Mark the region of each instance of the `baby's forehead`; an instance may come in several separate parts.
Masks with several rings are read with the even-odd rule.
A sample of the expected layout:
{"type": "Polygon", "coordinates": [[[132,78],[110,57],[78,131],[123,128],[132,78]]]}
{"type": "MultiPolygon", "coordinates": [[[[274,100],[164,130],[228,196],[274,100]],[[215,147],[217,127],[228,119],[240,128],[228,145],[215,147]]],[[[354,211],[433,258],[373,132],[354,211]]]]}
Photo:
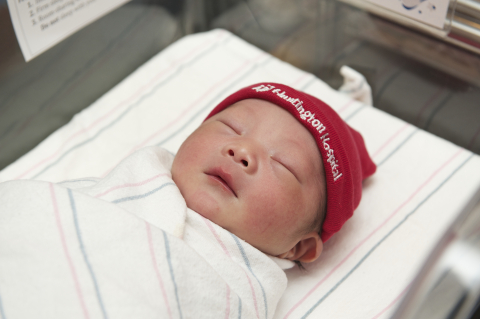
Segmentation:
{"type": "Polygon", "coordinates": [[[214,116],[231,121],[231,124],[240,124],[244,127],[248,127],[252,130],[262,131],[265,135],[265,138],[269,138],[280,137],[294,142],[298,143],[306,139],[313,139],[313,137],[306,127],[301,123],[289,112],[280,106],[268,101],[259,99],[243,99],[231,105],[214,116]]]}
{"type": "Polygon", "coordinates": [[[262,107],[262,104],[267,103],[273,104],[271,103],[263,100],[257,99],[245,99],[236,102],[231,105],[220,112],[217,114],[224,113],[228,113],[246,111],[253,111],[257,109],[258,108],[262,107]]]}
{"type": "MultiPolygon", "coordinates": [[[[293,115],[280,106],[265,100],[259,99],[245,99],[237,102],[231,105],[223,110],[216,114],[222,114],[225,116],[230,117],[243,116],[249,118],[257,117],[259,119],[266,119],[277,118],[281,116],[290,118],[295,119],[293,115]],[[268,118],[262,117],[260,116],[268,116],[268,118]]],[[[260,122],[269,122],[267,121],[257,121],[260,122]]]]}

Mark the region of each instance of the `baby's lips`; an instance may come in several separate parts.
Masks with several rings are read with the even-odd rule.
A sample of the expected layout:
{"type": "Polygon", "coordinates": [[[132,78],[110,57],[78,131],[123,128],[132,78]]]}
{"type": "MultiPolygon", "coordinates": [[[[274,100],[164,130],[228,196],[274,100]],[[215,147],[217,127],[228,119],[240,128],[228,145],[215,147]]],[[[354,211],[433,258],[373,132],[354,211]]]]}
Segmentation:
{"type": "Polygon", "coordinates": [[[222,167],[216,167],[206,172],[206,174],[216,177],[220,178],[220,182],[224,183],[225,186],[231,190],[233,194],[237,197],[236,187],[235,186],[232,175],[222,167]]]}

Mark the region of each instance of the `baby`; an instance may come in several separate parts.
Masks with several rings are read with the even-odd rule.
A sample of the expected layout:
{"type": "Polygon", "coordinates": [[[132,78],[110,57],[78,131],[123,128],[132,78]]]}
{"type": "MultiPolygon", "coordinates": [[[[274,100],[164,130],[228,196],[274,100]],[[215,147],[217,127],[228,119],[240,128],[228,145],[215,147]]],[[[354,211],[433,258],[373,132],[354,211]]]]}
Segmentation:
{"type": "Polygon", "coordinates": [[[175,157],[172,168],[172,177],[184,198],[189,208],[241,238],[264,253],[293,261],[311,262],[317,259],[322,251],[324,242],[340,229],[359,204],[362,190],[362,180],[374,173],[376,169],[366,150],[364,142],[360,134],[351,128],[326,104],[314,97],[282,84],[262,83],[244,88],[228,97],[215,108],[200,127],[185,140],[175,157]]]}
{"type": "Polygon", "coordinates": [[[361,198],[362,180],[374,173],[376,167],[367,154],[362,137],[352,129],[329,107],[318,99],[281,84],[263,83],[244,88],[228,97],[215,108],[200,127],[185,140],[175,157],[165,150],[155,146],[142,149],[127,157],[103,178],[85,178],[56,184],[34,180],[20,180],[0,183],[0,312],[7,313],[7,317],[36,318],[148,318],[272,318],[287,284],[286,270],[299,262],[313,262],[322,253],[323,245],[351,217],[361,198]]]}

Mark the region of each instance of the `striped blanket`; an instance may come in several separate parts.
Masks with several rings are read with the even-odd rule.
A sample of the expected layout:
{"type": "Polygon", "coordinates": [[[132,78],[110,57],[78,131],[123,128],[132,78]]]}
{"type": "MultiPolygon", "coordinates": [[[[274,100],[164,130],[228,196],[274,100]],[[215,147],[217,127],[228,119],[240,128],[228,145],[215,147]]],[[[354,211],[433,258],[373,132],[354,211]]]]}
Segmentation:
{"type": "MultiPolygon", "coordinates": [[[[253,317],[263,318],[273,315],[274,319],[311,318],[389,318],[433,246],[480,185],[480,157],[468,151],[331,88],[314,76],[279,60],[223,30],[214,31],[185,37],[158,54],[88,108],[75,116],[69,124],[58,130],[28,154],[0,172],[0,182],[19,179],[54,182],[91,176],[104,177],[123,159],[144,146],[160,145],[174,154],[185,138],[196,128],[215,105],[228,95],[245,86],[264,81],[284,83],[321,99],[334,108],[344,120],[364,136],[367,148],[378,168],[377,172],[364,183],[362,200],[353,217],[325,245],[319,260],[306,266],[306,272],[294,267],[285,271],[288,281],[286,290],[276,306],[270,301],[267,286],[253,268],[266,293],[267,309],[263,297],[263,292],[250,270],[253,258],[246,262],[232,235],[217,234],[234,260],[244,264],[242,270],[231,277],[248,275],[255,292],[249,291],[253,317]]],[[[158,234],[150,226],[150,236],[144,221],[138,240],[144,245],[137,249],[148,254],[141,266],[154,289],[161,289],[150,251],[166,254],[163,233],[158,234]],[[153,249],[148,245],[152,237],[153,249]]],[[[88,266],[80,268],[81,263],[87,264],[79,247],[89,247],[85,242],[80,246],[79,235],[67,247],[78,276],[79,285],[86,285],[95,291],[97,286],[107,315],[119,305],[106,302],[104,283],[94,281],[88,266]],[[73,255],[73,246],[80,250],[80,255],[73,255]]],[[[26,302],[23,296],[38,286],[29,285],[19,297],[5,290],[3,276],[0,280],[0,314],[3,319],[15,318],[8,313],[12,303],[19,303],[37,313],[42,304],[26,302]]],[[[117,291],[127,292],[148,305],[164,302],[163,294],[153,300],[142,291],[132,291],[137,287],[130,276],[113,281],[115,267],[109,273],[117,291]]],[[[227,288],[216,297],[224,304],[222,317],[238,318],[240,303],[235,301],[232,286],[229,294],[227,288]]],[[[53,187],[59,210],[66,210],[71,227],[76,227],[67,189],[53,187]]],[[[9,251],[7,261],[0,255],[1,262],[15,264],[19,271],[24,263],[21,251],[9,251]]],[[[38,256],[39,269],[49,267],[54,271],[61,265],[45,263],[48,257],[38,256]]],[[[160,272],[165,291],[172,281],[169,271],[160,272]]],[[[179,318],[176,300],[169,300],[172,317],[179,318]]],[[[43,182],[45,199],[53,200],[48,184],[43,182]]],[[[86,250],[88,262],[96,276],[95,262],[86,250]]],[[[55,233],[45,232],[44,236],[56,236],[58,246],[60,233],[56,225],[55,233]]],[[[242,318],[249,318],[245,312],[247,299],[242,299],[242,318]]],[[[115,201],[116,190],[103,196],[115,201]]],[[[77,295],[75,280],[70,279],[71,290],[77,295]]],[[[1,238],[0,247],[8,246],[12,243],[1,238]]],[[[85,231],[82,222],[78,219],[80,235],[85,231]]],[[[142,195],[154,189],[145,184],[142,195]]],[[[84,318],[92,316],[93,308],[88,308],[84,318]]],[[[116,226],[110,223],[97,226],[103,228],[116,226]]],[[[28,229],[20,229],[27,239],[28,229]]],[[[175,280],[179,270],[173,265],[175,280]]],[[[26,280],[41,280],[31,275],[26,280]]],[[[94,291],[90,295],[100,303],[94,291]]],[[[220,254],[227,254],[220,244],[220,254]]],[[[166,237],[174,243],[176,236],[166,237]]],[[[137,182],[147,181],[153,174],[137,182]]],[[[132,200],[122,205],[133,205],[132,200]]]]}
{"type": "Polygon", "coordinates": [[[286,287],[287,279],[280,262],[290,266],[290,262],[267,256],[227,231],[187,208],[184,200],[171,178],[170,169],[173,155],[159,147],[147,147],[124,159],[105,179],[85,178],[56,184],[29,180],[0,183],[0,290],[2,294],[2,318],[266,318],[272,318],[278,301],[286,287]]]}

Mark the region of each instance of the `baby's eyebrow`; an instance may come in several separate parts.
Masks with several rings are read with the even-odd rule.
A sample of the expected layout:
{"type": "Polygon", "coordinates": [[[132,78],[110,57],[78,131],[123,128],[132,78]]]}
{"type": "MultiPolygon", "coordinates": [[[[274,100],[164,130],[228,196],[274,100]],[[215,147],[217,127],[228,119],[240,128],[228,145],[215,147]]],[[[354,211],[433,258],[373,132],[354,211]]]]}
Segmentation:
{"type": "Polygon", "coordinates": [[[282,140],[282,146],[283,144],[285,149],[293,148],[293,151],[290,151],[290,150],[286,153],[292,154],[296,154],[301,153],[304,148],[304,147],[301,146],[297,139],[290,139],[286,138],[288,139],[282,140]]]}

